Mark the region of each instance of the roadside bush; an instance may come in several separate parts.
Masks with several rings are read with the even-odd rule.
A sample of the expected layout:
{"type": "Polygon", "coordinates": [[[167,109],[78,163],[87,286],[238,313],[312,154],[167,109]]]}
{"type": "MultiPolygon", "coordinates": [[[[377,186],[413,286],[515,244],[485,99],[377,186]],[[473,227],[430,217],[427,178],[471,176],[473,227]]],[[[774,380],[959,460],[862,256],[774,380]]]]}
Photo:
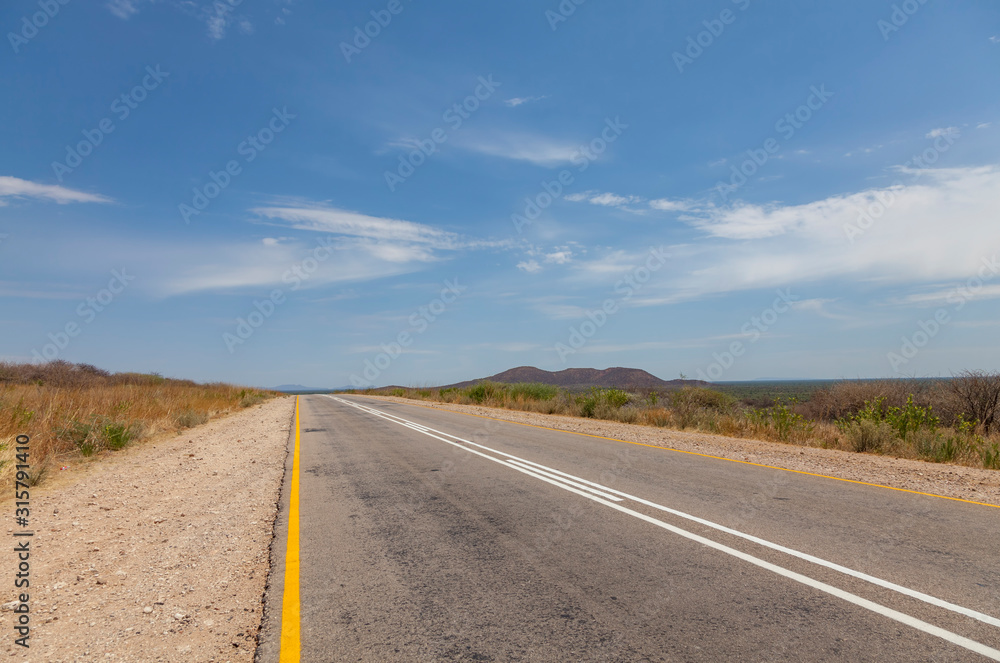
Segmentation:
{"type": "Polygon", "coordinates": [[[662,427],[672,426],[673,422],[673,417],[670,411],[661,407],[648,409],[642,412],[642,423],[653,426],[662,427]]]}
{"type": "Polygon", "coordinates": [[[474,402],[478,404],[482,404],[488,400],[501,400],[506,390],[506,385],[498,383],[488,382],[482,382],[469,388],[466,395],[474,402]]]}
{"type": "Polygon", "coordinates": [[[921,430],[911,436],[911,443],[920,458],[934,462],[945,463],[954,461],[963,450],[965,442],[962,438],[954,435],[946,436],[930,430],[921,430]]]}
{"type": "Polygon", "coordinates": [[[732,408],[735,403],[734,399],[729,395],[703,387],[685,387],[671,394],[671,408],[674,413],[677,425],[682,429],[698,425],[698,421],[705,418],[705,411],[711,411],[720,412],[732,408]]]}
{"type": "Polygon", "coordinates": [[[1000,470],[1000,443],[996,443],[988,444],[982,441],[978,449],[983,467],[989,469],[1000,470]]]}
{"type": "MultiPolygon", "coordinates": [[[[616,420],[621,420],[622,414],[618,411],[630,402],[631,396],[622,389],[602,389],[592,388],[589,394],[576,398],[582,416],[592,418],[616,420]]],[[[638,414],[633,415],[627,415],[630,419],[638,420],[638,414]]]]}
{"type": "Polygon", "coordinates": [[[72,445],[78,449],[83,456],[90,456],[98,450],[97,441],[93,431],[93,422],[73,421],[64,427],[60,428],[55,431],[57,438],[72,445]]]}
{"type": "Polygon", "coordinates": [[[881,453],[891,450],[898,440],[894,429],[887,422],[863,418],[852,421],[842,421],[839,426],[851,450],[856,452],[881,453]]]}
{"type": "Polygon", "coordinates": [[[845,425],[850,422],[860,422],[864,421],[880,424],[888,424],[898,438],[905,442],[909,437],[918,432],[922,431],[935,435],[940,423],[939,418],[934,415],[931,406],[920,406],[915,404],[911,393],[902,407],[888,405],[885,398],[881,396],[865,403],[863,407],[848,419],[842,419],[838,421],[838,425],[845,425]]]}
{"type": "Polygon", "coordinates": [[[773,434],[779,441],[788,442],[798,439],[805,439],[812,433],[813,427],[804,417],[793,410],[798,401],[794,398],[786,402],[778,398],[770,408],[751,410],[745,415],[751,425],[759,431],[773,434]]]}
{"type": "MultiPolygon", "coordinates": [[[[258,390],[246,389],[241,389],[237,395],[241,407],[246,408],[251,407],[265,401],[268,397],[268,395],[258,390]]],[[[220,385],[223,387],[228,387],[228,385],[220,385]]]]}
{"type": "Polygon", "coordinates": [[[605,406],[608,407],[607,416],[600,416],[599,418],[612,420],[630,424],[639,423],[641,418],[640,411],[637,407],[627,406],[616,408],[610,403],[605,406]]]}
{"type": "Polygon", "coordinates": [[[559,388],[557,386],[538,383],[516,383],[508,386],[507,392],[511,398],[515,400],[520,399],[527,401],[531,400],[546,401],[554,399],[559,392],[559,388]]]}
{"type": "Polygon", "coordinates": [[[977,421],[986,435],[993,429],[1000,406],[1000,373],[988,373],[984,371],[964,371],[948,382],[948,389],[955,398],[963,413],[970,419],[977,421]]]}
{"type": "Polygon", "coordinates": [[[736,402],[730,395],[702,387],[685,387],[671,394],[671,403],[673,407],[692,406],[698,408],[721,410],[729,408],[736,402]]]}
{"type": "Polygon", "coordinates": [[[191,428],[206,423],[208,420],[208,415],[203,412],[198,412],[191,409],[187,409],[176,416],[176,423],[179,428],[191,428]]]}
{"type": "Polygon", "coordinates": [[[58,438],[73,445],[85,456],[90,456],[103,449],[119,450],[124,448],[131,442],[139,437],[142,432],[142,427],[138,424],[113,420],[108,417],[92,415],[87,421],[77,420],[73,421],[63,428],[57,429],[56,434],[58,438]]]}

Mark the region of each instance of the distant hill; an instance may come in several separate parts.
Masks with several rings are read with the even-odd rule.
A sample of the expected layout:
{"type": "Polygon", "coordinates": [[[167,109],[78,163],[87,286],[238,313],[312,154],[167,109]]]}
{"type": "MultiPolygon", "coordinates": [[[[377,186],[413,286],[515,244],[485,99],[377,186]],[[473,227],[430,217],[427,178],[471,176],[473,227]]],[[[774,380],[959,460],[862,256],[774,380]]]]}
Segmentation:
{"type": "Polygon", "coordinates": [[[677,389],[689,385],[704,385],[708,383],[697,380],[663,380],[641,369],[615,367],[604,369],[574,368],[553,372],[529,366],[521,366],[484,378],[462,382],[446,386],[462,388],[486,381],[505,383],[540,383],[559,386],[570,389],[586,389],[591,387],[608,388],[659,389],[677,389]]]}

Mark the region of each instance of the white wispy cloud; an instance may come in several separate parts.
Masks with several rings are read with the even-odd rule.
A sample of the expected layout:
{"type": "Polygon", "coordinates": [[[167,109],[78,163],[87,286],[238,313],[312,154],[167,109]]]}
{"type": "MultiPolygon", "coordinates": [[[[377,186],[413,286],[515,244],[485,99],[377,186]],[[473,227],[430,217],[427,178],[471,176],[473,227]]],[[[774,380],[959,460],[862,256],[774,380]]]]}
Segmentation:
{"type": "MultiPolygon", "coordinates": [[[[164,248],[158,255],[145,255],[145,260],[138,260],[149,251],[139,248],[132,254],[143,267],[138,271],[143,281],[142,287],[155,296],[172,296],[203,292],[239,292],[251,289],[278,287],[288,290],[295,282],[293,267],[303,268],[303,260],[313,256],[317,245],[301,242],[266,244],[259,242],[240,242],[196,248],[175,246],[164,248]]],[[[418,268],[419,263],[381,259],[357,250],[349,243],[331,243],[327,259],[316,261],[316,267],[295,288],[307,288],[341,283],[360,282],[413,272],[418,268]]]]}
{"type": "Polygon", "coordinates": [[[136,5],[140,0],[112,0],[105,5],[113,15],[120,17],[118,18],[127,19],[139,11],[136,5]]]}
{"type": "Polygon", "coordinates": [[[601,255],[587,260],[579,261],[574,264],[574,272],[577,280],[596,283],[613,281],[642,264],[648,254],[643,251],[636,252],[623,249],[613,249],[601,255]]]}
{"type": "Polygon", "coordinates": [[[517,268],[528,273],[537,273],[543,271],[546,265],[555,265],[562,266],[571,264],[574,259],[575,251],[586,254],[586,249],[571,241],[569,244],[545,248],[529,245],[519,246],[526,258],[517,264],[517,268]]]}
{"type": "Polygon", "coordinates": [[[579,192],[564,196],[565,200],[572,202],[587,202],[591,204],[608,207],[626,208],[629,204],[639,203],[643,201],[641,197],[629,195],[621,195],[610,192],[599,192],[591,190],[592,191],[579,192]]]}
{"type": "Polygon", "coordinates": [[[568,250],[562,250],[546,254],[545,257],[545,262],[557,264],[561,265],[569,263],[572,259],[572,252],[568,250]]]}
{"type": "Polygon", "coordinates": [[[576,305],[558,303],[542,301],[538,301],[533,305],[536,310],[548,318],[558,320],[565,320],[578,319],[584,317],[588,311],[586,308],[576,305]]]}
{"type": "Polygon", "coordinates": [[[107,197],[66,188],[61,186],[41,184],[10,176],[0,176],[0,206],[7,205],[6,198],[32,198],[49,200],[60,204],[77,203],[110,203],[115,201],[107,197]]]}
{"type": "Polygon", "coordinates": [[[473,136],[463,137],[456,141],[456,145],[466,150],[491,156],[520,161],[526,161],[537,165],[549,167],[570,162],[579,152],[579,147],[571,143],[543,136],[512,133],[487,136],[473,136]]]}
{"type": "MultiPolygon", "coordinates": [[[[959,290],[960,286],[953,285],[910,294],[899,298],[891,299],[886,303],[898,306],[917,306],[921,307],[940,306],[949,304],[949,297],[953,303],[958,298],[971,300],[994,299],[1000,297],[1000,282],[977,287],[974,291],[967,288],[959,290]]],[[[1000,275],[993,277],[1000,280],[1000,275]]]]}
{"type": "Polygon", "coordinates": [[[976,125],[977,130],[978,129],[984,129],[989,128],[992,124],[992,122],[983,122],[976,125]]]}
{"type": "Polygon", "coordinates": [[[649,206],[654,209],[662,211],[687,211],[695,208],[695,202],[688,200],[675,200],[664,198],[649,201],[649,206]]]}
{"type": "Polygon", "coordinates": [[[536,273],[542,270],[541,265],[534,259],[518,262],[516,266],[519,269],[528,273],[536,273]]]}
{"type": "Polygon", "coordinates": [[[798,312],[809,312],[828,319],[837,320],[848,320],[852,321],[857,320],[855,316],[834,312],[830,310],[830,305],[835,303],[839,300],[828,298],[812,298],[793,302],[789,305],[798,312]]]}
{"type": "Polygon", "coordinates": [[[288,226],[298,229],[349,236],[382,242],[399,242],[419,244],[438,249],[456,249],[461,247],[459,235],[426,225],[403,220],[371,216],[339,208],[317,205],[300,206],[274,206],[253,208],[252,212],[269,219],[283,221],[288,226]]]}
{"type": "Polygon", "coordinates": [[[928,132],[925,136],[925,138],[932,139],[947,136],[956,136],[960,135],[960,130],[956,127],[942,127],[940,128],[936,128],[928,132]]]}
{"type": "Polygon", "coordinates": [[[338,236],[339,245],[371,256],[379,260],[396,263],[429,262],[443,259],[443,252],[466,250],[509,249],[516,243],[511,239],[497,240],[468,238],[432,226],[399,219],[372,216],[357,212],[296,199],[289,203],[254,208],[249,211],[275,225],[338,236]]]}
{"type": "Polygon", "coordinates": [[[541,96],[516,97],[504,100],[505,105],[509,107],[516,107],[523,104],[538,101],[546,98],[546,96],[541,96]]]}
{"type": "Polygon", "coordinates": [[[627,196],[622,196],[608,192],[597,195],[589,199],[590,203],[603,206],[608,206],[619,207],[627,204],[633,201],[635,197],[627,196]]]}
{"type": "MultiPolygon", "coordinates": [[[[633,195],[625,195],[608,192],[600,192],[591,190],[571,194],[564,196],[565,200],[572,202],[586,202],[596,205],[623,209],[642,214],[642,208],[629,207],[647,202],[644,197],[633,195]]],[[[649,208],[661,211],[688,211],[696,208],[698,204],[690,200],[677,200],[665,198],[661,198],[647,201],[649,208]]]]}
{"type": "MultiPolygon", "coordinates": [[[[882,144],[858,148],[843,155],[846,157],[851,157],[854,155],[859,153],[864,154],[871,154],[883,148],[885,146],[882,144]]],[[[777,155],[773,158],[779,158],[783,155],[777,155]]]]}
{"type": "MultiPolygon", "coordinates": [[[[179,10],[194,17],[205,24],[209,37],[218,40],[224,38],[229,28],[235,23],[244,34],[252,34],[254,30],[253,26],[248,17],[234,13],[235,4],[218,1],[197,3],[192,0],[170,0],[169,4],[179,10]]],[[[159,0],[111,0],[104,5],[114,15],[126,21],[139,12],[144,5],[151,5],[159,0]]]]}

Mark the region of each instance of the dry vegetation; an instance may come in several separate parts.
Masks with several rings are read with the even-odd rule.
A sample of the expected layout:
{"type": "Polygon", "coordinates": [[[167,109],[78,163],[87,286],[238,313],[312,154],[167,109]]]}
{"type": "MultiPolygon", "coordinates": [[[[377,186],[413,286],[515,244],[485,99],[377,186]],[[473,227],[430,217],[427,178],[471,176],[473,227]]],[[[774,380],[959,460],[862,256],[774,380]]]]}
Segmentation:
{"type": "Polygon", "coordinates": [[[360,393],[382,394],[424,400],[481,405],[544,413],[596,418],[636,424],[694,430],[731,436],[886,455],[1000,470],[1000,433],[996,417],[1000,416],[1000,374],[969,370],[952,378],[939,380],[863,380],[838,382],[815,392],[807,402],[780,398],[767,408],[742,402],[725,393],[702,387],[689,387],[669,392],[598,389],[578,394],[551,385],[482,383],[466,388],[369,390],[360,393]]]}
{"type": "Polygon", "coordinates": [[[204,384],[164,378],[156,374],[110,373],[89,365],[57,361],[46,364],[20,364],[0,363],[0,477],[8,476],[13,467],[14,442],[17,435],[26,434],[31,437],[30,483],[35,484],[69,458],[113,452],[139,440],[163,432],[177,431],[203,423],[211,418],[259,403],[273,395],[269,392],[219,383],[204,384]]]}

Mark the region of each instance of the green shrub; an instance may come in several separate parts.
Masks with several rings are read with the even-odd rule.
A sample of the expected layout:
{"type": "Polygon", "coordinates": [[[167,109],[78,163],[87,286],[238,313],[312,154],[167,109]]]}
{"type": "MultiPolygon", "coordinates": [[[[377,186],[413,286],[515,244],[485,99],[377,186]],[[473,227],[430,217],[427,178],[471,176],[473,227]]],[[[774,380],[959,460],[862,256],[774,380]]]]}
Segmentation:
{"type": "MultiPolygon", "coordinates": [[[[865,402],[864,407],[854,414],[849,420],[854,421],[869,421],[877,423],[888,423],[894,430],[898,438],[906,442],[908,437],[919,431],[936,432],[940,424],[939,418],[934,415],[930,405],[925,407],[914,404],[912,394],[909,394],[906,403],[903,407],[887,406],[885,397],[879,397],[865,402]]],[[[840,420],[837,424],[841,424],[845,420],[840,420]]]]}
{"type": "Polygon", "coordinates": [[[507,385],[500,383],[487,382],[480,383],[468,388],[467,395],[471,400],[478,404],[481,404],[488,400],[494,400],[500,398],[506,393],[507,385]]]}
{"type": "Polygon", "coordinates": [[[608,389],[602,393],[602,397],[605,402],[611,406],[616,408],[620,408],[624,406],[629,402],[630,398],[628,393],[620,389],[608,389]]]}
{"type": "Polygon", "coordinates": [[[671,405],[675,408],[700,408],[722,410],[730,408],[736,401],[727,394],[702,387],[685,387],[671,394],[671,405]]]}
{"type": "Polygon", "coordinates": [[[538,401],[548,401],[554,399],[559,392],[559,388],[557,386],[539,383],[517,383],[508,386],[508,393],[512,399],[522,398],[527,401],[535,400],[538,401]]]}
{"type": "Polygon", "coordinates": [[[911,435],[911,442],[920,458],[931,461],[943,463],[953,461],[959,454],[965,445],[963,438],[952,436],[944,436],[936,432],[925,430],[921,430],[911,435]]]}
{"type": "Polygon", "coordinates": [[[630,406],[618,408],[611,412],[607,418],[615,420],[624,423],[634,424],[640,422],[640,412],[638,408],[630,406]]]}
{"type": "Polygon", "coordinates": [[[892,407],[888,409],[886,417],[890,424],[895,428],[900,439],[907,440],[907,436],[918,431],[926,431],[934,433],[941,422],[932,412],[932,406],[921,407],[914,404],[912,394],[910,394],[904,407],[900,408],[892,407]]]}
{"type": "Polygon", "coordinates": [[[239,399],[241,407],[246,408],[259,404],[269,397],[265,394],[257,390],[249,389],[241,389],[237,395],[239,399]]]}
{"type": "Polygon", "coordinates": [[[175,421],[180,428],[191,428],[206,423],[208,420],[208,416],[206,413],[194,411],[193,409],[189,409],[175,416],[175,421]]]}
{"type": "Polygon", "coordinates": [[[844,422],[839,425],[848,442],[851,449],[856,452],[872,452],[879,453],[887,451],[896,443],[898,439],[892,426],[886,422],[863,418],[852,421],[844,422]]]}
{"type": "MultiPolygon", "coordinates": [[[[621,420],[618,411],[628,404],[631,398],[629,394],[623,390],[614,388],[604,390],[592,387],[590,393],[576,398],[576,402],[580,408],[581,416],[593,418],[621,420]]],[[[632,419],[638,419],[637,413],[632,419]]]]}
{"type": "Polygon", "coordinates": [[[797,403],[797,399],[792,398],[788,403],[781,402],[781,399],[776,399],[775,404],[770,410],[772,424],[782,441],[789,441],[794,433],[801,432],[808,434],[812,432],[812,426],[806,421],[802,415],[796,413],[792,410],[793,406],[797,403]]]}
{"type": "Polygon", "coordinates": [[[56,435],[58,439],[71,443],[74,446],[85,456],[90,456],[98,450],[98,441],[97,437],[94,433],[94,425],[93,420],[89,422],[84,421],[74,420],[67,425],[56,430],[56,435]]]}
{"type": "Polygon", "coordinates": [[[23,402],[23,398],[21,398],[16,405],[7,406],[4,402],[0,402],[0,413],[6,407],[10,407],[10,418],[12,423],[15,428],[24,428],[34,419],[35,415],[34,411],[24,407],[23,402]]]}
{"type": "Polygon", "coordinates": [[[991,469],[1000,470],[1000,443],[995,442],[990,445],[988,445],[979,438],[980,441],[979,452],[982,462],[984,468],[991,469]]]}
{"type": "Polygon", "coordinates": [[[698,427],[705,423],[711,426],[718,414],[732,410],[736,400],[727,394],[701,387],[685,387],[670,394],[671,408],[677,425],[682,429],[693,426],[698,427]]]}
{"type": "Polygon", "coordinates": [[[94,415],[87,421],[74,420],[64,427],[56,430],[56,434],[59,439],[70,442],[85,456],[90,456],[104,448],[119,450],[124,448],[141,434],[141,427],[137,424],[118,421],[105,417],[94,415]]]}
{"type": "Polygon", "coordinates": [[[108,448],[114,450],[119,450],[124,448],[133,440],[138,437],[140,432],[137,426],[128,423],[106,420],[102,423],[101,430],[101,436],[103,444],[108,448]]]}

